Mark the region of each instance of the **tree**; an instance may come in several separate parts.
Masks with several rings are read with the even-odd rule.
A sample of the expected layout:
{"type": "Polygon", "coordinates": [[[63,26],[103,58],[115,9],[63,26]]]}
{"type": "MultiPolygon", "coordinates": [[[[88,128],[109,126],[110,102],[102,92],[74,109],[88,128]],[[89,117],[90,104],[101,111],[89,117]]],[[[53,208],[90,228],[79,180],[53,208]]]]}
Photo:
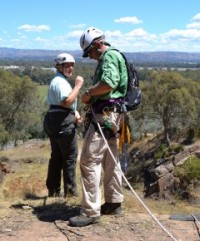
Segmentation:
{"type": "Polygon", "coordinates": [[[199,104],[200,88],[200,84],[196,83],[191,80],[185,79],[178,73],[170,71],[155,71],[151,73],[150,78],[148,85],[144,88],[146,104],[145,111],[150,119],[156,119],[160,122],[164,129],[165,139],[166,143],[169,145],[172,134],[176,131],[194,124],[197,114],[197,108],[199,104]]]}
{"type": "Polygon", "coordinates": [[[41,105],[39,96],[36,84],[32,82],[30,78],[26,76],[21,78],[17,77],[13,74],[4,70],[0,70],[0,97],[1,95],[0,104],[0,122],[1,126],[0,131],[0,142],[4,144],[9,141],[16,141],[20,139],[29,139],[29,132],[30,128],[34,126],[39,120],[40,122],[39,115],[40,110],[39,106],[41,105]]]}

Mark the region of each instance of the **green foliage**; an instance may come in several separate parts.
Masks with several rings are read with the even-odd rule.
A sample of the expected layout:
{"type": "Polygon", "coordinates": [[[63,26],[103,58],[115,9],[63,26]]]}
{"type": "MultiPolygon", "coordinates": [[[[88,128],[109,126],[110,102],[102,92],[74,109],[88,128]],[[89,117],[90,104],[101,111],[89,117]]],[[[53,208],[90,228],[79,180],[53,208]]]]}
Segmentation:
{"type": "Polygon", "coordinates": [[[190,69],[186,69],[185,71],[180,72],[180,73],[184,78],[188,79],[192,79],[194,81],[200,82],[200,70],[198,69],[194,71],[195,70],[190,69]]]}
{"type": "Polygon", "coordinates": [[[0,144],[1,148],[5,145],[6,145],[9,140],[9,134],[5,129],[4,125],[1,123],[0,126],[0,144]]]}
{"type": "MultiPolygon", "coordinates": [[[[140,107],[135,111],[130,113],[131,136],[135,138],[141,138],[145,134],[149,132],[154,133],[161,130],[165,132],[166,137],[172,138],[178,136],[182,133],[190,140],[199,135],[200,117],[200,87],[199,70],[191,70],[186,69],[185,71],[171,70],[169,65],[168,70],[156,69],[151,70],[147,68],[141,69],[138,68],[138,72],[140,81],[140,86],[142,90],[142,102],[140,107]]],[[[54,63],[51,61],[44,61],[31,60],[27,61],[20,61],[11,64],[20,66],[20,68],[11,70],[4,71],[4,74],[0,74],[0,94],[4,97],[0,100],[1,108],[0,106],[1,121],[7,119],[3,116],[8,112],[8,118],[11,118],[10,112],[14,113],[14,109],[19,114],[14,114],[15,118],[20,114],[17,107],[18,101],[15,103],[14,99],[22,101],[23,91],[19,90],[23,88],[25,92],[29,92],[26,83],[23,87],[17,84],[22,81],[29,83],[28,79],[38,84],[35,91],[35,95],[39,88],[39,97],[34,103],[40,103],[38,109],[39,114],[38,118],[41,122],[41,116],[46,109],[45,103],[48,86],[54,75],[53,67],[54,63]],[[10,93],[13,93],[9,100],[10,93]],[[15,81],[16,86],[12,85],[15,81]],[[7,110],[4,106],[8,106],[7,110]]],[[[91,78],[94,74],[95,69],[97,64],[96,61],[80,62],[76,61],[74,74],[70,83],[74,84],[74,80],[77,75],[83,76],[85,80],[84,85],[78,97],[78,109],[81,113],[84,106],[81,102],[81,95],[93,84],[91,78]]],[[[26,105],[21,103],[20,108],[26,105]]],[[[7,133],[7,128],[4,132],[7,133]]]]}
{"type": "Polygon", "coordinates": [[[171,153],[176,153],[176,154],[182,151],[183,151],[184,147],[183,149],[183,145],[179,144],[173,144],[175,145],[171,145],[168,149],[168,152],[171,153]]]}
{"type": "Polygon", "coordinates": [[[157,150],[156,151],[154,155],[155,159],[166,158],[170,156],[178,153],[182,151],[183,150],[183,146],[180,144],[175,144],[168,147],[166,144],[161,144],[157,150]]]}
{"type": "Polygon", "coordinates": [[[29,130],[40,120],[40,108],[41,100],[38,93],[37,85],[31,81],[31,79],[26,76],[20,78],[9,72],[8,71],[0,70],[0,93],[1,97],[0,102],[0,121],[1,125],[0,136],[0,143],[5,144],[9,141],[13,141],[15,142],[20,139],[23,140],[30,138],[29,130]]]}
{"type": "MultiPolygon", "coordinates": [[[[55,74],[55,73],[52,69],[52,67],[54,67],[52,62],[48,64],[45,62],[45,60],[43,64],[39,61],[36,63],[34,60],[32,64],[28,62],[18,69],[9,70],[9,72],[11,72],[15,74],[19,77],[21,78],[26,76],[33,80],[32,81],[41,85],[41,89],[39,87],[40,94],[42,94],[42,99],[45,100],[46,98],[45,94],[46,88],[50,83],[55,74]],[[41,66],[45,67],[45,66],[49,65],[49,68],[42,68],[41,66]],[[37,67],[32,67],[32,66],[36,66],[37,67]],[[42,86],[46,86],[43,88],[42,86]],[[44,93],[41,92],[44,91],[44,93]]],[[[96,66],[96,61],[94,62],[85,62],[83,63],[79,62],[75,63],[74,73],[71,80],[70,79],[70,83],[73,87],[74,83],[74,79],[75,79],[77,75],[79,75],[83,76],[85,81],[84,84],[83,88],[81,88],[80,93],[78,97],[78,108],[80,111],[83,107],[83,105],[80,100],[80,96],[93,84],[92,81],[92,77],[94,74],[96,66]]]]}
{"type": "Polygon", "coordinates": [[[192,156],[188,158],[181,167],[176,167],[175,169],[175,173],[180,179],[182,181],[189,183],[193,180],[200,180],[200,159],[196,157],[192,156]]]}
{"type": "Polygon", "coordinates": [[[154,154],[154,158],[157,159],[164,158],[164,155],[165,151],[167,148],[166,144],[161,144],[159,148],[158,148],[154,154]]]}
{"type": "Polygon", "coordinates": [[[44,84],[48,85],[53,77],[54,75],[54,71],[52,68],[48,68],[34,67],[30,65],[24,65],[26,66],[16,69],[11,69],[8,71],[14,74],[19,77],[22,77],[27,76],[34,82],[42,85],[44,84]]]}
{"type": "Polygon", "coordinates": [[[48,85],[38,85],[38,89],[39,95],[43,101],[45,103],[47,96],[48,89],[48,85]]]}
{"type": "Polygon", "coordinates": [[[24,74],[24,75],[28,75],[35,83],[44,84],[48,85],[53,77],[55,73],[54,72],[52,69],[47,69],[37,68],[33,67],[35,68],[27,69],[25,67],[24,74]]]}
{"type": "MultiPolygon", "coordinates": [[[[45,64],[41,66],[43,66],[44,67],[39,66],[33,67],[33,65],[31,64],[27,64],[17,69],[10,69],[9,72],[13,72],[16,76],[20,77],[27,76],[32,79],[33,82],[43,85],[49,85],[50,81],[51,81],[55,74],[55,69],[53,65],[53,64],[48,68],[44,68],[45,64]]],[[[72,80],[78,75],[84,76],[85,81],[84,85],[86,89],[88,86],[92,84],[91,78],[94,74],[96,63],[91,63],[85,62],[87,63],[76,62],[74,72],[72,80]]]]}
{"type": "Polygon", "coordinates": [[[200,104],[200,83],[195,82],[191,80],[185,79],[183,77],[180,73],[173,71],[162,71],[153,71],[150,73],[149,80],[145,82],[141,86],[143,93],[142,105],[139,111],[143,113],[143,118],[151,120],[154,119],[158,121],[162,124],[166,138],[170,138],[176,133],[180,132],[181,129],[186,129],[196,124],[195,123],[198,119],[199,111],[197,111],[200,104]]]}

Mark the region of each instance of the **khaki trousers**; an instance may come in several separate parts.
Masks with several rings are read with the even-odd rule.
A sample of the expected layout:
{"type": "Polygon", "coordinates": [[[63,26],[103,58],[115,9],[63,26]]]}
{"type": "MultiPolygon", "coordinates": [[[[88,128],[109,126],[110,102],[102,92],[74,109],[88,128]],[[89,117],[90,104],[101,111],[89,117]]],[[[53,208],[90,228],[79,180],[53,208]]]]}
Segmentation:
{"type": "MultiPolygon", "coordinates": [[[[118,154],[118,137],[113,137],[107,140],[110,148],[113,154],[117,161],[117,165],[111,156],[109,151],[101,134],[96,131],[94,125],[90,123],[90,126],[86,134],[80,159],[80,166],[82,181],[82,190],[83,194],[81,204],[82,207],[81,212],[83,214],[91,217],[100,216],[101,200],[101,188],[100,190],[101,173],[102,167],[104,172],[103,179],[103,184],[104,196],[105,202],[114,203],[119,203],[123,202],[122,176],[118,166],[121,170],[118,154]]],[[[110,115],[112,121],[117,129],[119,129],[121,122],[121,114],[112,112],[110,115]]],[[[103,115],[97,113],[96,118],[100,124],[103,119],[103,115]]]]}

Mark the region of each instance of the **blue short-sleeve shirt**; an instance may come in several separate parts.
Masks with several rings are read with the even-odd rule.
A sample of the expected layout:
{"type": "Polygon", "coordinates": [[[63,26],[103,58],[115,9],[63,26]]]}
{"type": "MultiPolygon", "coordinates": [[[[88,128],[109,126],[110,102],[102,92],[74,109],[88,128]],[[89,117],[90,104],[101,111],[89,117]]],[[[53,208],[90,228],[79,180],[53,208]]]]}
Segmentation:
{"type": "MultiPolygon", "coordinates": [[[[60,105],[60,102],[67,98],[71,92],[72,90],[72,88],[70,84],[67,80],[61,73],[57,72],[55,76],[52,80],[50,84],[48,89],[47,100],[48,105],[60,105]]],[[[75,110],[76,110],[77,102],[77,100],[75,100],[75,101],[70,107],[75,110]]]]}

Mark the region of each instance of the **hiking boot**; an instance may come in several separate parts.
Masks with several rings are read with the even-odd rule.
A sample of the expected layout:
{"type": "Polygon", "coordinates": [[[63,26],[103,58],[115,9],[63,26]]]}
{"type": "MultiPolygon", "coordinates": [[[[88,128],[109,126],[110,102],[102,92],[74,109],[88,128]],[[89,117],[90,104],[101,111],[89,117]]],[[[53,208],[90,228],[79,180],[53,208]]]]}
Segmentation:
{"type": "Polygon", "coordinates": [[[105,202],[101,207],[101,214],[104,215],[123,215],[123,212],[121,207],[121,203],[111,203],[105,202]]]}
{"type": "Polygon", "coordinates": [[[76,216],[69,219],[69,222],[71,226],[81,227],[86,226],[90,224],[92,224],[100,222],[100,216],[94,217],[90,217],[83,215],[78,215],[80,216],[76,216]]]}

